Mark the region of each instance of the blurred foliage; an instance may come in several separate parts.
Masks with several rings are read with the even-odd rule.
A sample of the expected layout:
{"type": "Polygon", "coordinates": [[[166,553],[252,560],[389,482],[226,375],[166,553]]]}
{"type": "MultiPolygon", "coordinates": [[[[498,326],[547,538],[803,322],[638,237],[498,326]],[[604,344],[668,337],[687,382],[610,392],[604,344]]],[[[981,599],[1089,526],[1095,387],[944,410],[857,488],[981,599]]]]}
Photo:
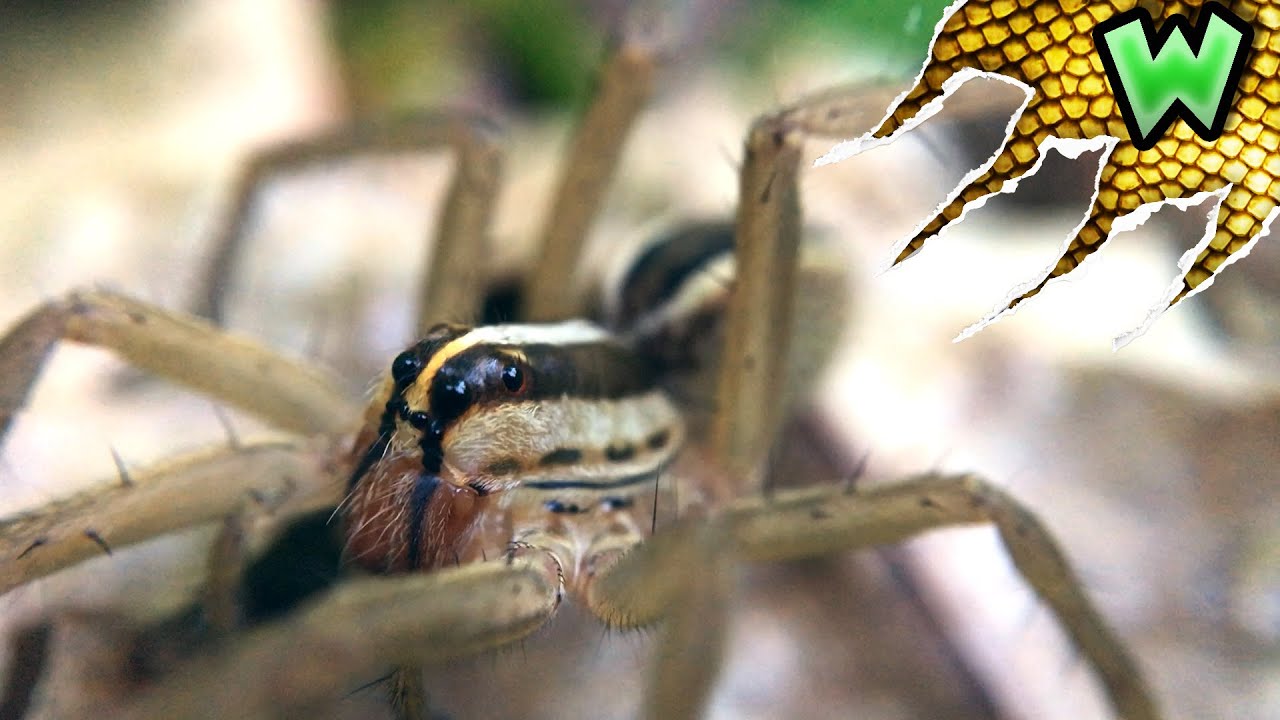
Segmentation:
{"type": "MultiPolygon", "coordinates": [[[[509,103],[537,109],[559,107],[576,102],[585,94],[607,36],[617,25],[626,3],[579,0],[474,0],[465,4],[433,0],[373,0],[358,2],[332,2],[332,37],[343,61],[353,107],[368,113],[440,102],[438,98],[472,94],[478,84],[509,103]]],[[[781,54],[800,49],[883,57],[885,74],[908,75],[917,71],[947,0],[921,0],[906,3],[878,0],[693,0],[687,16],[706,19],[707,27],[691,28],[692,36],[703,41],[696,51],[746,76],[768,69],[770,62],[781,54]]]]}
{"type": "Polygon", "coordinates": [[[952,0],[917,0],[913,2],[896,2],[889,0],[754,0],[735,3],[734,18],[739,23],[728,36],[726,57],[751,65],[773,53],[796,47],[842,48],[847,52],[882,57],[887,70],[915,73],[924,61],[936,24],[952,0]]]}
{"type": "Polygon", "coordinates": [[[35,27],[83,24],[99,22],[110,22],[114,19],[129,19],[152,9],[153,3],[148,0],[120,0],[110,3],[86,3],[81,0],[3,0],[0,4],[0,38],[15,32],[24,32],[30,27],[35,27]]]}
{"type": "Polygon", "coordinates": [[[438,0],[370,0],[366,2],[333,2],[331,15],[333,39],[344,64],[353,105],[372,110],[422,105],[424,101],[461,92],[462,88],[452,84],[469,69],[502,86],[502,94],[513,102],[535,106],[563,104],[582,93],[586,76],[598,57],[601,39],[588,20],[583,6],[567,0],[546,0],[534,3],[511,0],[478,0],[466,3],[442,2],[438,0]],[[463,68],[464,63],[474,65],[479,57],[482,67],[463,68]]]}

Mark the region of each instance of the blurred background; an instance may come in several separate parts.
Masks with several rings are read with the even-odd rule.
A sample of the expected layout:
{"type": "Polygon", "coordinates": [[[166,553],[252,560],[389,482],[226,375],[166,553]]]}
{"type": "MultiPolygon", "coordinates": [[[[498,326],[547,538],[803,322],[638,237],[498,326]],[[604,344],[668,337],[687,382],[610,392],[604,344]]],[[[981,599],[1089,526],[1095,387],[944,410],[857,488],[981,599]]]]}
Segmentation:
{"type": "MultiPolygon", "coordinates": [[[[990,112],[938,118],[907,139],[801,178],[807,218],[850,251],[855,319],[801,435],[823,442],[796,445],[796,475],[807,455],[869,456],[869,477],[879,480],[930,469],[976,471],[1025,501],[1060,539],[1106,616],[1131,646],[1170,718],[1280,718],[1280,314],[1280,254],[1269,237],[1207,290],[1161,318],[1147,335],[1115,354],[1109,340],[1138,324],[1177,272],[1175,260],[1203,231],[1206,209],[1164,212],[1006,319],[959,345],[951,338],[995,307],[1011,287],[1051,265],[1087,207],[1098,157],[1051,161],[1014,196],[997,197],[900,268],[878,275],[892,244],[928,218],[964,175],[996,149],[1013,104],[992,95],[990,112]]],[[[504,118],[509,156],[494,229],[496,270],[523,268],[568,134],[626,2],[484,0],[468,4],[398,0],[352,3],[293,0],[82,3],[12,1],[0,5],[0,285],[0,325],[74,286],[107,286],[174,308],[189,308],[235,174],[254,150],[363,118],[430,106],[481,109],[504,118]]],[[[1106,718],[1093,678],[1009,567],[990,530],[943,531],[893,550],[747,571],[736,603],[733,646],[710,712],[714,718],[1106,718]]],[[[593,240],[599,249],[687,218],[728,217],[736,204],[736,174],[745,127],[759,113],[834,84],[891,81],[909,87],[946,3],[695,0],[666,9],[680,39],[628,149],[593,240]]],[[[433,156],[355,161],[270,181],[232,288],[229,326],[336,369],[356,395],[408,339],[414,284],[451,164],[433,156]]],[[[220,440],[224,432],[211,403],[162,383],[141,382],[96,350],[60,349],[0,458],[0,508],[10,512],[114,476],[110,447],[134,465],[220,440]]],[[[638,701],[649,634],[607,632],[572,610],[522,647],[433,673],[429,684],[450,717],[630,717],[638,701]]],[[[177,541],[156,542],[94,561],[0,597],[0,619],[7,626],[68,607],[108,606],[144,620],[183,604],[200,580],[203,529],[177,541]]],[[[376,692],[345,699],[334,716],[363,717],[379,708],[376,692]]],[[[248,418],[232,414],[242,436],[266,431],[248,418]]],[[[814,141],[813,158],[833,143],[814,141]]]]}

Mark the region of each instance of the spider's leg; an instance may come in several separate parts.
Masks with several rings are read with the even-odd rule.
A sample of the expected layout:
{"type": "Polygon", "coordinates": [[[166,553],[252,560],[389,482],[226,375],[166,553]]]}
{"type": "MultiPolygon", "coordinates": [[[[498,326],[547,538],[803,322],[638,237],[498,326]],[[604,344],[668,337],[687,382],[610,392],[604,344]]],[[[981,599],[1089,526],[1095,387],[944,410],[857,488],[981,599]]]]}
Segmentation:
{"type": "Polygon", "coordinates": [[[190,455],[149,470],[132,472],[129,483],[102,483],[78,493],[0,519],[0,593],[83,560],[111,550],[197,524],[214,521],[237,512],[248,504],[256,504],[262,511],[283,518],[304,510],[336,504],[342,495],[344,481],[326,461],[332,450],[302,441],[263,443],[190,455]]]}
{"type": "MultiPolygon", "coordinates": [[[[798,184],[803,143],[810,137],[855,137],[874,127],[894,93],[888,86],[863,84],[824,91],[756,120],[748,133],[739,181],[739,197],[735,229],[736,276],[730,297],[716,385],[715,423],[710,434],[715,455],[732,478],[759,479],[759,463],[789,406],[786,399],[800,372],[813,367],[812,361],[795,355],[810,348],[790,348],[792,340],[823,333],[833,321],[828,311],[805,295],[814,291],[814,283],[831,286],[836,274],[801,267],[802,224],[798,184]],[[798,310],[811,313],[822,308],[820,315],[792,321],[798,310]]],[[[820,345],[812,349],[820,354],[831,349],[820,345]]]]}
{"type": "Polygon", "coordinates": [[[642,2],[634,5],[624,22],[620,36],[600,72],[594,95],[576,130],[540,234],[538,256],[524,293],[526,320],[542,322],[573,317],[582,311],[575,289],[574,278],[588,232],[610,185],[623,147],[636,119],[651,94],[663,42],[648,22],[652,3],[642,2]]]}
{"type": "MultiPolygon", "coordinates": [[[[736,277],[727,312],[716,389],[716,415],[710,438],[716,455],[731,477],[744,478],[757,487],[759,462],[784,415],[797,380],[816,366],[811,355],[829,353],[831,345],[808,347],[815,337],[835,335],[834,320],[819,287],[814,298],[815,284],[831,286],[838,275],[818,266],[807,267],[801,256],[802,225],[798,185],[802,150],[806,138],[857,138],[877,124],[899,90],[882,82],[862,83],[823,91],[756,120],[748,133],[739,182],[739,198],[735,228],[736,277]],[[792,347],[794,340],[801,340],[803,347],[792,347]]],[[[972,91],[947,104],[949,117],[969,117],[982,110],[972,91]]]]}
{"type": "Polygon", "coordinates": [[[78,292],[40,306],[0,339],[0,441],[33,387],[50,352],[61,339],[108,348],[133,365],[187,385],[259,415],[281,427],[300,433],[325,433],[325,437],[311,443],[254,445],[192,456],[148,472],[122,474],[118,482],[103,485],[0,520],[0,592],[99,553],[197,523],[211,521],[236,512],[248,500],[258,498],[274,505],[282,496],[335,504],[342,485],[322,459],[332,455],[331,438],[345,430],[358,412],[325,374],[245,340],[227,335],[201,321],[171,313],[127,297],[104,292],[78,292]]]}
{"type": "Polygon", "coordinates": [[[725,319],[724,348],[719,362],[714,423],[710,432],[714,457],[731,478],[756,478],[758,465],[780,421],[779,398],[790,334],[801,221],[797,187],[797,175],[803,138],[785,111],[756,120],[748,134],[741,173],[735,235],[737,272],[725,319]]]}
{"type": "Polygon", "coordinates": [[[281,428],[304,434],[346,432],[360,411],[327,375],[305,364],[284,357],[249,340],[227,334],[197,319],[173,313],[135,299],[103,291],[74,292],[43,304],[0,337],[0,445],[15,414],[21,409],[53,347],[62,339],[106,348],[134,366],[177,382],[255,414],[281,428]]]}
{"type": "Polygon", "coordinates": [[[607,550],[587,561],[590,574],[583,593],[587,608],[609,626],[632,628],[646,626],[662,621],[662,632],[640,718],[700,718],[721,666],[727,623],[727,607],[732,588],[731,557],[724,551],[728,546],[724,525],[692,517],[632,548],[607,550]]]}
{"type": "Polygon", "coordinates": [[[229,641],[211,654],[189,662],[139,696],[118,718],[193,717],[263,717],[304,712],[341,697],[344,693],[385,672],[388,665],[432,665],[496,648],[530,635],[554,614],[562,595],[559,565],[547,552],[535,551],[504,559],[422,574],[362,579],[343,584],[307,608],[229,641]]]}
{"type": "Polygon", "coordinates": [[[840,486],[780,492],[770,499],[747,498],[733,504],[728,515],[737,549],[744,557],[755,560],[776,560],[816,556],[858,548],[896,543],[933,529],[957,525],[987,523],[994,525],[1019,572],[1057,617],[1072,640],[1098,674],[1118,715],[1128,720],[1154,720],[1160,716],[1135,661],[1095,608],[1054,540],[1032,513],[1003,491],[975,477],[930,475],[850,493],[840,486]]]}
{"type": "Polygon", "coordinates": [[[224,319],[227,290],[264,182],[273,177],[358,156],[399,154],[449,149],[455,157],[454,172],[435,231],[428,271],[419,298],[417,329],[419,336],[438,321],[470,321],[479,315],[476,288],[485,278],[478,276],[484,267],[491,211],[498,191],[501,160],[496,126],[485,117],[458,113],[434,113],[404,117],[387,122],[354,124],[311,139],[282,145],[260,152],[249,161],[234,184],[230,205],[213,245],[210,264],[197,299],[196,313],[220,324],[224,319]]]}
{"type": "MultiPolygon", "coordinates": [[[[423,664],[407,664],[396,667],[388,678],[388,690],[390,703],[397,720],[425,720],[430,710],[430,697],[423,679],[424,669],[423,664]]],[[[520,539],[510,541],[506,557],[508,563],[533,561],[542,565],[549,576],[555,578],[558,587],[563,588],[565,581],[559,557],[570,557],[572,549],[553,533],[545,533],[540,531],[523,535],[520,539]]]]}
{"type": "Polygon", "coordinates": [[[247,535],[248,515],[247,508],[235,508],[224,516],[207,555],[207,571],[200,599],[204,617],[213,636],[220,639],[239,629],[243,620],[241,597],[242,579],[248,558],[247,535]]]}

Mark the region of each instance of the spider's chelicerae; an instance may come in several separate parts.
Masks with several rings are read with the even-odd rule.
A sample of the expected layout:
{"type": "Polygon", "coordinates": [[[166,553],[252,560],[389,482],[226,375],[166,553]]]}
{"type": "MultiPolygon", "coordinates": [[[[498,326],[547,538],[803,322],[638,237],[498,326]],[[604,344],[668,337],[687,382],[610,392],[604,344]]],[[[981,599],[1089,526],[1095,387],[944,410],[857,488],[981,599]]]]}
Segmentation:
{"type": "MultiPolygon", "coordinates": [[[[332,701],[395,667],[386,684],[402,717],[426,714],[421,668],[508,645],[534,632],[570,601],[614,627],[661,626],[642,711],[645,717],[697,717],[718,670],[734,562],[818,556],[899,541],[948,524],[994,523],[1021,573],[1055,614],[1101,681],[1119,715],[1134,720],[1158,716],[1134,663],[1087,598],[1052,539],[1017,501],[977,477],[926,475],[867,488],[840,478],[805,489],[759,493],[761,468],[794,391],[829,336],[814,296],[839,285],[829,264],[803,250],[797,181],[802,143],[812,136],[852,137],[870,125],[879,106],[850,91],[829,92],[761,117],[747,133],[735,221],[681,229],[627,257],[602,292],[600,325],[572,319],[585,311],[571,274],[631,123],[649,93],[658,54],[646,33],[625,32],[603,70],[595,98],[579,127],[517,310],[526,324],[469,325],[457,320],[484,316],[477,296],[501,160],[495,131],[485,118],[445,113],[345,131],[264,154],[242,177],[234,216],[219,244],[203,314],[216,318],[256,187],[268,174],[349,154],[440,148],[457,163],[435,234],[435,254],[417,302],[419,339],[390,361],[364,413],[324,373],[197,320],[102,290],[74,293],[37,308],[0,340],[0,434],[23,404],[50,350],[63,339],[107,347],[139,368],[176,380],[297,434],[294,441],[237,445],[121,476],[120,482],[24,511],[0,522],[0,588],[8,590],[100,553],[184,527],[222,522],[198,616],[199,647],[155,649],[193,643],[189,621],[136,633],[113,684],[83,692],[120,717],[262,716],[297,713],[332,701]],[[265,514],[275,522],[317,511],[340,519],[344,556],[357,575],[287,614],[260,606],[240,584],[248,527],[265,514]],[[659,525],[656,507],[675,509],[659,525]],[[275,616],[246,629],[246,620],[275,616]]],[[[21,708],[40,674],[15,672],[7,707],[21,708]]],[[[19,664],[42,654],[38,629],[16,651],[19,664]]]]}

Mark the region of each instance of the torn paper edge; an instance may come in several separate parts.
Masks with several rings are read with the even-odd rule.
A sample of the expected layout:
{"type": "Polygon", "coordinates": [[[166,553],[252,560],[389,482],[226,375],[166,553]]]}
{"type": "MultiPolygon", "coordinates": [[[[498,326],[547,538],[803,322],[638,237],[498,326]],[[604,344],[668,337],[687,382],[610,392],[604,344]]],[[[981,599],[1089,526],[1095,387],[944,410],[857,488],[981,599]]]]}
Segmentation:
{"type": "MultiPolygon", "coordinates": [[[[893,143],[942,111],[946,102],[967,80],[982,78],[1004,82],[1023,90],[1024,100],[1008,121],[1003,140],[987,161],[965,175],[946,198],[911,233],[894,244],[887,258],[874,273],[878,276],[896,266],[894,261],[916,236],[975,180],[990,169],[1008,144],[1019,121],[1035,94],[1034,89],[1022,82],[997,73],[979,71],[971,67],[962,68],[942,83],[942,94],[921,108],[918,113],[887,137],[874,139],[872,132],[890,119],[894,111],[921,82],[933,57],[934,47],[946,23],[968,0],[955,0],[943,13],[937,23],[922,66],[913,83],[890,103],[884,116],[868,132],[857,138],[840,142],[814,161],[813,168],[834,164],[870,150],[893,143]]],[[[1217,213],[1232,185],[1222,189],[1198,193],[1194,196],[1143,204],[1129,213],[1115,219],[1108,235],[1076,268],[1045,283],[1044,291],[1091,261],[1120,233],[1137,228],[1166,204],[1185,210],[1212,195],[1220,196],[1208,216],[1204,237],[1178,260],[1180,273],[1140,326],[1112,339],[1113,353],[1147,332],[1170,307],[1195,259],[1212,240],[1216,229],[1217,213]]],[[[964,205],[959,216],[948,223],[935,237],[943,236],[949,228],[962,222],[971,210],[980,209],[992,196],[1016,191],[1020,179],[1033,176],[1038,172],[1048,152],[1054,149],[1073,161],[1086,151],[1105,149],[1099,161],[1091,201],[1081,221],[1067,237],[1057,258],[1062,258],[1091,215],[1100,190],[1100,175],[1120,139],[1108,134],[1086,139],[1067,139],[1051,136],[1039,145],[1037,162],[1027,172],[1004,183],[999,191],[988,194],[964,205]]],[[[1057,260],[1034,279],[1016,286],[999,308],[959,333],[952,343],[961,342],[1002,318],[1018,311],[1008,305],[1048,277],[1056,266],[1057,260]]],[[[1230,255],[1218,269],[1184,298],[1188,299],[1211,286],[1220,272],[1249,253],[1261,238],[1269,233],[1271,223],[1280,213],[1279,206],[1268,214],[1259,231],[1238,251],[1230,255]]]]}
{"type": "MultiPolygon", "coordinates": [[[[1089,203],[1080,220],[1066,235],[1054,260],[1032,278],[1015,286],[998,306],[977,322],[965,328],[952,340],[954,344],[969,338],[995,322],[1014,313],[1033,298],[1014,307],[1009,305],[1034,288],[1050,276],[1061,258],[1065,256],[1077,235],[1088,222],[1100,191],[1101,174],[1119,141],[1115,136],[1101,135],[1087,139],[1069,139],[1052,136],[1045,139],[1039,147],[1039,156],[1035,164],[1025,173],[1017,178],[1006,182],[998,192],[988,196],[1016,192],[1019,180],[1036,175],[1051,151],[1055,151],[1071,160],[1077,160],[1086,152],[1101,151],[1095,174],[1093,188],[1089,203]]],[[[1111,241],[1117,232],[1115,225],[1121,222],[1117,219],[1104,241],[1073,270],[1048,281],[1042,291],[1064,279],[1087,263],[1111,241]]],[[[1142,212],[1144,204],[1124,218],[1142,212]]]]}
{"type": "MultiPolygon", "coordinates": [[[[1115,353],[1146,333],[1163,314],[1171,309],[1170,304],[1182,289],[1185,278],[1198,256],[1211,242],[1216,233],[1220,209],[1233,185],[1228,185],[1216,191],[1200,193],[1186,200],[1171,200],[1150,204],[1156,206],[1171,204],[1184,210],[1212,195],[1218,195],[1218,200],[1207,214],[1205,233],[1197,243],[1180,257],[1178,265],[1179,272],[1157,303],[1150,308],[1144,321],[1137,327],[1114,338],[1112,342],[1112,349],[1115,353]]],[[[1261,229],[1251,237],[1245,245],[1232,254],[1203,282],[1189,292],[1179,303],[1179,305],[1212,285],[1219,274],[1232,264],[1246,257],[1261,239],[1268,234],[1272,223],[1280,213],[1280,207],[1274,207],[1263,221],[1261,229]]],[[[1136,227],[1149,217],[1149,213],[1131,226],[1136,227]]],[[[1129,215],[1134,215],[1147,206],[1143,205],[1129,215]]],[[[1113,226],[1113,233],[1120,231],[1113,226]]]]}
{"type": "MultiPolygon", "coordinates": [[[[933,57],[934,46],[951,16],[960,10],[967,0],[957,0],[945,10],[937,23],[924,61],[913,83],[894,99],[879,122],[859,138],[840,142],[814,161],[813,167],[833,164],[870,150],[893,143],[942,111],[946,102],[966,81],[976,78],[1000,81],[1020,89],[1024,95],[1023,101],[1009,118],[1001,144],[986,161],[965,175],[957,184],[952,192],[911,232],[893,245],[888,256],[874,272],[878,276],[895,267],[894,261],[918,234],[975,180],[990,169],[1003,151],[1013,134],[1017,124],[1035,94],[1034,89],[1021,81],[993,72],[986,72],[970,67],[962,68],[943,82],[941,95],[922,107],[918,113],[886,138],[874,138],[871,133],[890,119],[894,111],[922,81],[933,57]]],[[[989,196],[985,196],[963,206],[960,215],[947,226],[960,223],[970,210],[980,208],[989,196]]],[[[946,228],[938,235],[945,234],[946,228]]]]}
{"type": "MultiPolygon", "coordinates": [[[[857,139],[839,143],[814,162],[814,167],[835,163],[872,149],[893,143],[942,111],[945,103],[964,83],[976,78],[999,81],[1020,89],[1024,95],[1023,101],[1011,116],[1006,126],[1002,142],[984,162],[961,178],[951,192],[909,233],[894,243],[889,254],[876,270],[877,276],[895,267],[894,261],[916,236],[975,180],[990,170],[1011,139],[1018,122],[1034,96],[1034,89],[1020,81],[997,74],[980,71],[973,68],[964,68],[943,82],[941,95],[923,107],[920,112],[887,137],[873,138],[870,131],[857,139]]],[[[959,216],[948,223],[948,227],[961,222],[970,211],[982,207],[991,195],[987,195],[964,205],[959,216]]],[[[892,116],[892,111],[906,96],[909,90],[897,98],[886,115],[875,127],[879,127],[892,116]]],[[[935,238],[946,233],[945,228],[935,238]]]]}
{"type": "MultiPolygon", "coordinates": [[[[934,47],[948,20],[968,1],[957,0],[944,10],[935,27],[920,70],[911,84],[891,102],[882,118],[860,137],[840,142],[814,161],[812,167],[818,167],[839,162],[871,149],[892,143],[900,137],[941,110],[942,103],[959,85],[948,87],[956,76],[964,74],[966,78],[973,77],[976,72],[971,68],[964,68],[943,83],[943,94],[920,109],[916,116],[909,120],[895,132],[884,138],[873,138],[872,133],[890,119],[894,111],[922,81],[933,56],[934,47]]],[[[1008,80],[999,75],[999,79],[1008,80]]]]}

